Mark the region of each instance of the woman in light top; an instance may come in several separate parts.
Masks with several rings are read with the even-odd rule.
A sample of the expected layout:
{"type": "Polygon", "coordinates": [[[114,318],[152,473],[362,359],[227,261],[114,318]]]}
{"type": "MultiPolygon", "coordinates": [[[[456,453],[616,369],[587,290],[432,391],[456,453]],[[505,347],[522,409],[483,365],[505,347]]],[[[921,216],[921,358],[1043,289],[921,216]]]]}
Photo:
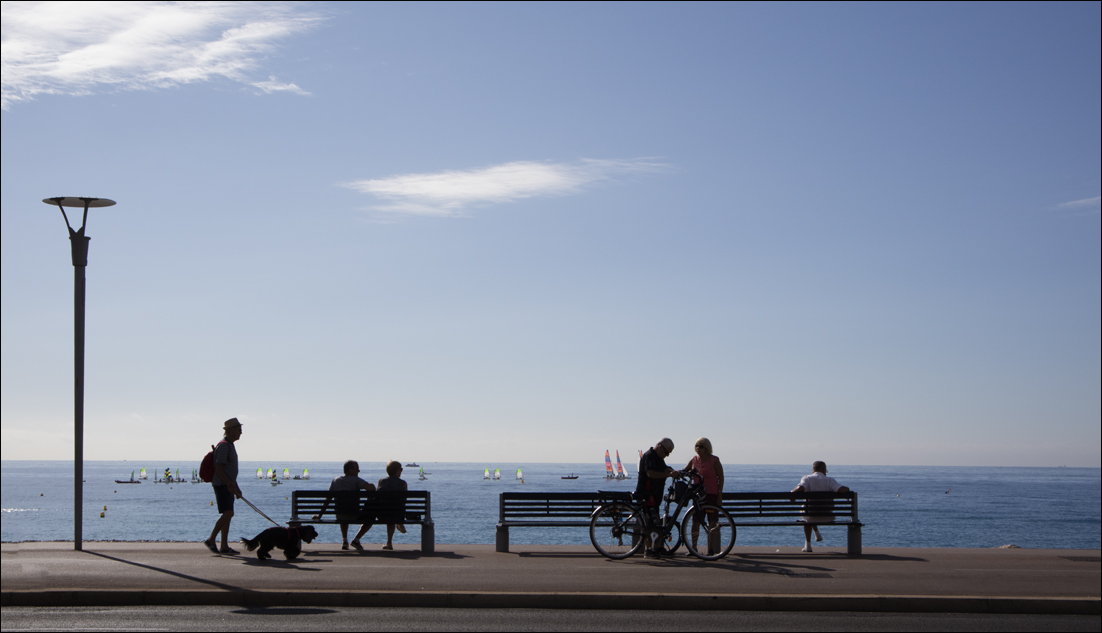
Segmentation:
{"type": "MultiPolygon", "coordinates": [[[[719,458],[713,454],[712,444],[708,438],[701,437],[694,444],[695,455],[687,465],[686,470],[694,469],[699,473],[698,480],[703,482],[705,493],[704,503],[716,505],[721,507],[724,482],[724,472],[719,458]]],[[[699,525],[694,513],[691,531],[693,542],[697,542],[699,538],[699,525]]],[[[715,524],[716,516],[707,516],[708,524],[715,524]]],[[[709,543],[709,553],[713,549],[712,544],[709,543]]]]}

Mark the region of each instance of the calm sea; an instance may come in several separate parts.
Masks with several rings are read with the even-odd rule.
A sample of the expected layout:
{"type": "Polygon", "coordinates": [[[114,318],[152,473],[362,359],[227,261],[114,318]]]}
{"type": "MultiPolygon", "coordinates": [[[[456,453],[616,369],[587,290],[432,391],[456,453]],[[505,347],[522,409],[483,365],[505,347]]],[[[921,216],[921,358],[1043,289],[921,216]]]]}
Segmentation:
{"type": "MultiPolygon", "coordinates": [[[[1100,549],[1101,470],[1088,468],[1027,468],[832,466],[829,474],[858,492],[865,547],[993,547],[1010,544],[1031,548],[1100,549]]],[[[199,541],[207,537],[217,517],[210,484],[154,484],[154,473],[169,468],[187,476],[199,464],[179,462],[85,462],[84,507],[84,540],[159,541],[199,541]],[[144,466],[150,479],[138,485],[115,484],[144,466]]],[[[411,489],[431,491],[437,544],[493,544],[500,491],[582,491],[634,489],[635,481],[605,481],[603,464],[505,464],[423,463],[428,478],[421,482],[414,467],[402,474],[411,489]],[[501,468],[501,481],[483,481],[483,470],[501,468]],[[523,470],[524,483],[515,479],[518,467],[523,470]],[[580,476],[575,481],[560,478],[572,473],[580,476]]],[[[64,461],[0,461],[2,541],[72,540],[72,464],[64,461]]],[[[290,518],[290,492],[297,489],[327,489],[329,481],[340,473],[340,463],[241,463],[244,496],[278,522],[290,518]],[[309,467],[311,481],[289,480],[278,486],[253,478],[257,468],[286,468],[297,475],[309,467]]],[[[808,470],[806,466],[726,465],[728,491],[790,491],[808,470]]],[[[589,544],[587,529],[580,528],[512,529],[512,544],[589,544]]],[[[739,531],[737,544],[751,546],[802,545],[802,531],[797,528],[744,528],[739,531]]],[[[231,530],[231,537],[252,536],[271,525],[239,501],[231,530]]],[[[823,529],[826,546],[845,546],[845,528],[823,529]]],[[[385,476],[382,464],[361,463],[362,477],[370,481],[385,476]]],[[[407,535],[395,534],[396,542],[419,543],[419,528],[413,527],[407,535]]],[[[337,527],[322,527],[322,542],[340,541],[337,527]]],[[[385,531],[375,527],[364,541],[385,540],[385,531]]]]}

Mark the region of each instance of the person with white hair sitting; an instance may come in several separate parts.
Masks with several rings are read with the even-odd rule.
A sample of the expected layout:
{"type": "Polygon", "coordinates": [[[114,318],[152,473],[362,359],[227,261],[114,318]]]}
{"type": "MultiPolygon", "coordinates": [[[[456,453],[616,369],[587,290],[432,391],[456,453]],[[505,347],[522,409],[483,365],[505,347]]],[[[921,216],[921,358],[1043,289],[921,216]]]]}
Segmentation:
{"type": "MultiPolygon", "coordinates": [[[[833,509],[833,501],[809,501],[805,508],[805,513],[801,519],[804,523],[805,543],[802,551],[809,553],[813,551],[810,542],[812,531],[816,536],[816,541],[823,541],[816,524],[834,522],[834,516],[828,513],[833,509]]],[[[827,467],[824,461],[814,461],[812,473],[803,477],[798,486],[791,492],[848,492],[849,488],[840,484],[832,477],[827,476],[827,467]]]]}

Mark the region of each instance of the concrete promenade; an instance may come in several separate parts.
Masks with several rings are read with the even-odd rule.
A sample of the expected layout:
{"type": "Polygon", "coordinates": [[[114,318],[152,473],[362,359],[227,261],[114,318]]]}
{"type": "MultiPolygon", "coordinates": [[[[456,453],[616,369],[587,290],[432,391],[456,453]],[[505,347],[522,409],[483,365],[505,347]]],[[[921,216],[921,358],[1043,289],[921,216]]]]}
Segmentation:
{"type": "Polygon", "coordinates": [[[338,545],[313,543],[296,561],[285,561],[276,550],[274,559],[262,562],[250,555],[215,556],[198,543],[88,543],[77,553],[70,543],[0,544],[1,606],[95,606],[162,605],[469,607],[497,608],[702,609],[1066,614],[1099,615],[1102,590],[1102,567],[1097,550],[865,548],[865,556],[849,559],[842,548],[819,548],[807,555],[794,548],[736,548],[728,559],[707,563],[683,554],[657,561],[636,556],[623,561],[606,560],[589,547],[514,545],[511,553],[495,553],[493,545],[437,545],[437,553],[427,556],[408,546],[384,553],[376,543],[363,553],[340,550],[338,545]]]}

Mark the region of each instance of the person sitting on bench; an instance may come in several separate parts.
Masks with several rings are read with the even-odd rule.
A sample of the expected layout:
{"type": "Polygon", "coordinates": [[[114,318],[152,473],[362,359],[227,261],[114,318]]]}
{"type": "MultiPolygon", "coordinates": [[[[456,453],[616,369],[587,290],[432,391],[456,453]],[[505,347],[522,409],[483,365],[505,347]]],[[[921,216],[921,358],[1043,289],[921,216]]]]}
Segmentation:
{"type": "MultiPolygon", "coordinates": [[[[833,501],[809,501],[805,507],[806,513],[801,519],[804,523],[805,543],[802,551],[809,553],[813,551],[810,542],[812,531],[816,536],[816,541],[823,541],[816,524],[834,522],[834,517],[831,513],[833,509],[833,501]]],[[[849,492],[848,487],[842,486],[833,478],[827,476],[827,467],[824,461],[814,461],[812,473],[803,477],[798,486],[791,492],[829,492],[842,493],[849,492]]]]}
{"type": "MultiPolygon", "coordinates": [[[[360,521],[359,490],[376,491],[374,485],[358,477],[360,470],[358,464],[355,460],[347,460],[343,467],[344,475],[334,478],[328,491],[338,493],[335,508],[335,514],[342,533],[342,550],[349,550],[349,544],[347,537],[349,524],[360,521]]],[[[362,524],[351,544],[353,548],[363,551],[359,540],[371,527],[373,523],[370,519],[362,524]]],[[[327,497],[319,514],[312,516],[313,520],[318,521],[327,508],[330,501],[327,497]]]]}
{"type": "MultiPolygon", "coordinates": [[[[388,477],[378,480],[377,490],[381,493],[385,492],[404,493],[408,491],[408,487],[405,481],[400,478],[403,468],[400,462],[392,460],[386,464],[386,470],[388,477]]],[[[387,550],[393,550],[392,540],[395,529],[404,534],[406,531],[405,527],[400,523],[387,523],[387,542],[382,549],[387,550]]]]}

